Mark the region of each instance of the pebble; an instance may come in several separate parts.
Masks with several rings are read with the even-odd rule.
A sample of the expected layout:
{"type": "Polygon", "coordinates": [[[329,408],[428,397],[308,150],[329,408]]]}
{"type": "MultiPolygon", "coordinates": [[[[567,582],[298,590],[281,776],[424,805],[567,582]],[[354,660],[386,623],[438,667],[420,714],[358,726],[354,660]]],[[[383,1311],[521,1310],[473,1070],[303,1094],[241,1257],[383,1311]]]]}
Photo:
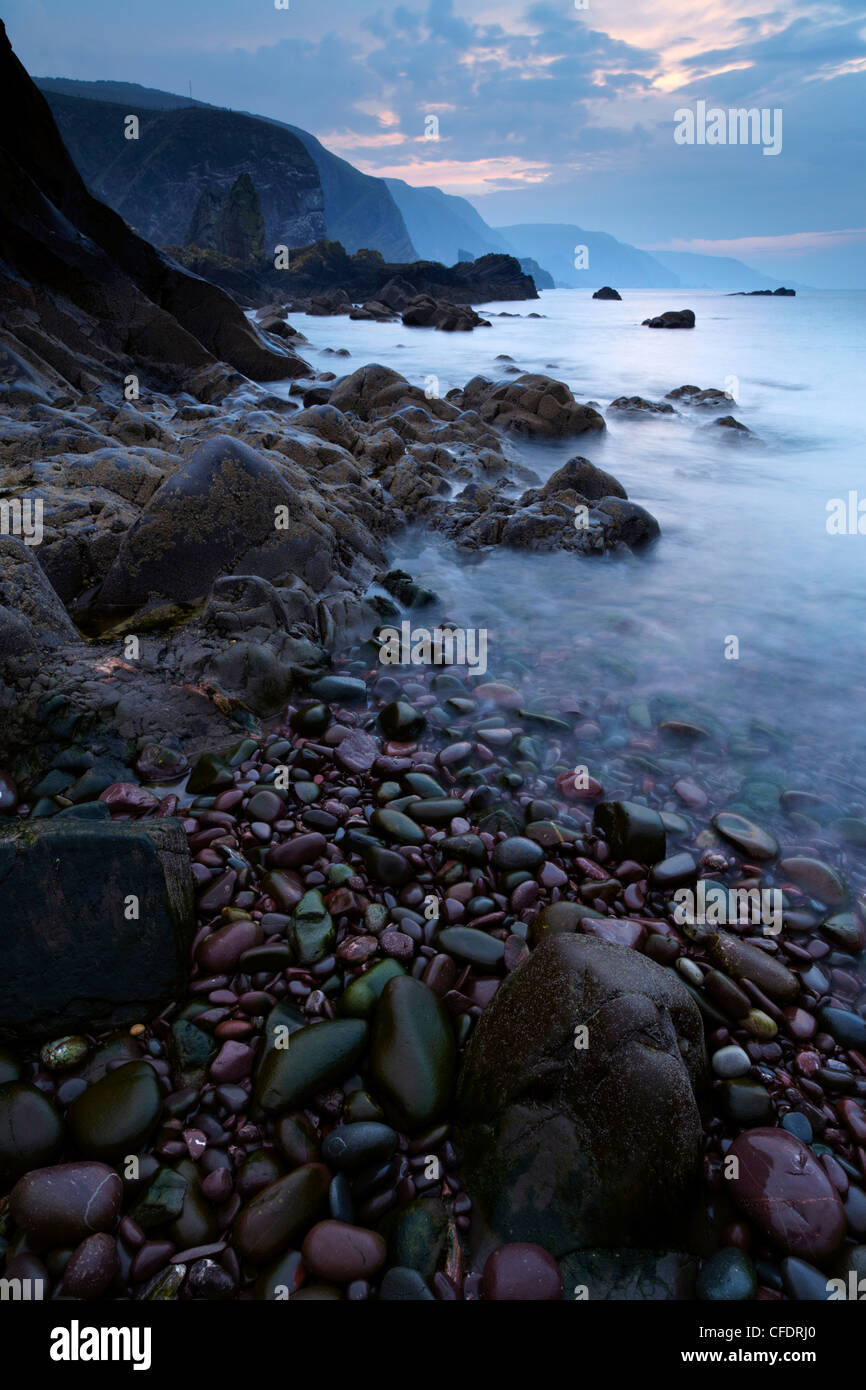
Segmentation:
{"type": "Polygon", "coordinates": [[[397,1133],[387,1125],[374,1122],[361,1122],[341,1125],[328,1135],[322,1144],[322,1157],[328,1165],[340,1172],[353,1173],[367,1166],[390,1160],[397,1144],[397,1133]]]}
{"type": "Polygon", "coordinates": [[[31,1169],[40,1168],[58,1155],[63,1144],[64,1128],[62,1119],[51,1100],[36,1086],[22,1081],[8,1081],[0,1085],[0,1183],[3,1187],[31,1169]]]}
{"type": "Polygon", "coordinates": [[[751,1062],[746,1052],[740,1047],[736,1045],[729,1045],[715,1052],[712,1057],[712,1067],[717,1076],[724,1078],[738,1078],[746,1075],[751,1068],[751,1062]]]}
{"type": "Polygon", "coordinates": [[[118,1173],[103,1163],[82,1161],[35,1169],[19,1179],[12,1191],[10,1200],[11,1214],[16,1224],[39,1247],[70,1245],[93,1233],[112,1230],[119,1216],[123,1195],[123,1185],[118,1173]]]}
{"type": "Polygon", "coordinates": [[[557,1261],[542,1246],[526,1243],[514,1243],[501,1246],[488,1257],[483,1270],[480,1289],[482,1299],[493,1301],[560,1301],[563,1297],[562,1279],[557,1261]]]}
{"type": "Polygon", "coordinates": [[[363,1279],[368,1280],[374,1277],[385,1262],[387,1247],[384,1238],[375,1231],[333,1220],[324,1220],[315,1225],[305,1238],[301,1250],[304,1265],[312,1274],[334,1283],[344,1284],[363,1279]]]}
{"type": "Polygon", "coordinates": [[[270,1047],[260,1061],[255,1077],[253,1093],[257,1102],[267,1114],[279,1114],[300,1104],[318,1092],[346,1077],[359,1062],[366,1047],[367,1027],[361,1019],[351,1018],[325,1022],[301,1028],[287,1038],[285,1047],[270,1047]]]}
{"type": "Polygon", "coordinates": [[[440,931],[437,938],[437,945],[447,953],[487,969],[494,968],[502,962],[504,957],[504,943],[500,940],[472,927],[452,927],[440,931]]]}
{"type": "Polygon", "coordinates": [[[99,1233],[86,1238],[72,1255],[63,1273],[62,1292],[64,1297],[83,1299],[102,1298],[107,1294],[119,1276],[120,1266],[115,1239],[107,1233],[99,1233]]]}
{"type": "Polygon", "coordinates": [[[496,844],[492,857],[493,866],[501,872],[508,872],[518,870],[535,870],[544,860],[544,850],[536,841],[522,837],[516,836],[507,838],[496,844]]]}
{"type": "Polygon", "coordinates": [[[776,857],[780,852],[778,841],[768,832],[744,816],[729,812],[722,812],[712,817],[712,825],[722,837],[731,843],[750,859],[761,861],[768,861],[776,857]]]}
{"type": "Polygon", "coordinates": [[[374,1017],[369,1063],[371,1080],[388,1116],[397,1128],[412,1134],[433,1123],[445,1109],[453,1088],[456,1066],[456,1048],[453,1028],[438,996],[420,981],[400,974],[386,984],[374,1017]]]}
{"type": "Polygon", "coordinates": [[[845,884],[838,873],[830,866],[820,860],[804,856],[796,856],[780,860],[778,867],[780,874],[798,886],[811,897],[820,901],[827,909],[838,910],[845,906],[848,899],[848,892],[845,884]]]}
{"type": "Polygon", "coordinates": [[[828,1006],[820,1009],[817,1016],[819,1025],[844,1047],[862,1050],[866,1047],[866,1021],[860,1016],[838,1008],[828,1006]]]}
{"type": "Polygon", "coordinates": [[[838,1195],[817,1159],[799,1139],[782,1129],[759,1128],[739,1134],[728,1151],[728,1158],[737,1158],[739,1175],[728,1179],[728,1187],[736,1203],[773,1244],[785,1255],[820,1262],[830,1258],[840,1246],[846,1230],[845,1215],[838,1195]]]}
{"type": "Polygon", "coordinates": [[[240,1258],[256,1265],[264,1264],[278,1257],[310,1227],[326,1203],[332,1175],[323,1164],[312,1163],[304,1166],[264,1188],[236,1217],[232,1229],[234,1245],[240,1258]]]}
{"type": "Polygon", "coordinates": [[[754,1299],[757,1283],[754,1265],[749,1255],[740,1249],[728,1247],[719,1250],[705,1262],[697,1279],[696,1288],[697,1299],[705,1301],[741,1301],[754,1299]]]}
{"type": "Polygon", "coordinates": [[[162,1106],[162,1094],[154,1068],[144,1062],[130,1062],[108,1073],[75,1100],[68,1110],[67,1119],[71,1134],[79,1151],[87,1157],[98,1159],[114,1159],[128,1153],[137,1153],[151,1135],[157,1124],[162,1106]]]}

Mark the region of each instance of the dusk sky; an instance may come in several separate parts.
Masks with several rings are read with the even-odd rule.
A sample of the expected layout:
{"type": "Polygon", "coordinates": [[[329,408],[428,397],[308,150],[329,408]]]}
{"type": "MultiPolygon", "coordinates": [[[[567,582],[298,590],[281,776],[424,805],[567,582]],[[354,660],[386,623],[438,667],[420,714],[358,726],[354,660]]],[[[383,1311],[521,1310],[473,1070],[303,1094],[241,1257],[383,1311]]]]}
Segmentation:
{"type": "Polygon", "coordinates": [[[3,13],[13,46],[32,75],[134,81],[210,101],[299,124],[363,170],[467,195],[490,224],[563,221],[607,232],[639,246],[735,255],[759,269],[817,286],[866,286],[863,113],[866,108],[866,4],[851,0],[807,4],[796,0],[780,9],[751,0],[708,6],[704,0],[591,0],[579,11],[572,1],[407,0],[398,5],[352,0],[289,0],[290,9],[276,10],[273,0],[154,0],[126,5],[110,0],[6,0],[3,13]],[[674,143],[674,112],[702,100],[709,106],[782,109],[782,152],[768,158],[759,146],[687,146],[674,143]],[[425,118],[439,119],[439,140],[425,139],[425,118]]]}

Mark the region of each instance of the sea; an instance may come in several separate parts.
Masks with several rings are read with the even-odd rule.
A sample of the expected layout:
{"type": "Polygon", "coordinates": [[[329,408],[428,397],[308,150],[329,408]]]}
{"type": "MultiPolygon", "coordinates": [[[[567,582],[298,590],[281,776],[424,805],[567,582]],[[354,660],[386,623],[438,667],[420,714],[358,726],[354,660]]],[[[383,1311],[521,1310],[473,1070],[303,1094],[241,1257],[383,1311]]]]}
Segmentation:
{"type": "Polygon", "coordinates": [[[529,553],[495,548],[467,560],[449,543],[413,528],[395,538],[391,559],[441,598],[426,626],[440,617],[487,631],[490,672],[513,663],[538,675],[539,695],[567,707],[611,710],[603,742],[614,754],[649,703],[651,724],[662,714],[706,730],[719,753],[704,769],[724,781],[726,797],[747,807],[773,800],[779,788],[810,790],[829,796],[844,815],[860,815],[866,808],[866,463],[863,422],[866,402],[866,291],[799,291],[795,297],[733,296],[718,291],[622,291],[622,301],[595,301],[587,291],[543,290],[538,300],[479,305],[492,326],[457,334],[378,323],[300,316],[292,320],[310,341],[300,350],[317,368],[342,374],[376,361],[443,395],[479,374],[501,380],[510,365],[565,381],[579,402],[597,403],[608,429],[561,442],[508,441],[508,451],[544,480],[570,457],[581,455],[613,475],[661,524],[661,538],[647,554],[598,558],[557,551],[529,553]],[[711,423],[715,416],[674,401],[675,415],[634,418],[606,414],[615,397],[638,395],[656,402],[684,383],[730,393],[729,412],[755,436],[742,442],[711,423]],[[681,307],[695,310],[694,330],[650,330],[641,320],[681,307]],[[327,352],[348,349],[348,360],[327,352]]]}

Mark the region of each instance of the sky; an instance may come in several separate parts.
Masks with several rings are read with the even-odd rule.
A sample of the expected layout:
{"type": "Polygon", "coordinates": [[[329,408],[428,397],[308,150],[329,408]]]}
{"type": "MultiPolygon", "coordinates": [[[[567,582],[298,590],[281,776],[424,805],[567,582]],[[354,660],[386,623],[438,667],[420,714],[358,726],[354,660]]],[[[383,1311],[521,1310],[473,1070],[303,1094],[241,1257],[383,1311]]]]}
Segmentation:
{"type": "Polygon", "coordinates": [[[4,0],[3,17],[18,56],[33,75],[131,81],[270,116],[301,126],[362,170],[466,195],[492,226],[520,222],[569,222],[651,249],[689,250],[738,257],[762,271],[820,287],[866,287],[866,221],[862,114],[866,108],[866,0],[794,0],[780,8],[758,0],[577,0],[454,0],[287,0],[180,0],[121,4],[111,0],[4,0]],[[687,133],[680,111],[698,112],[700,102],[709,115],[745,107],[767,112],[765,143],[696,143],[679,143],[687,133]],[[765,153],[771,131],[778,153],[765,153]]]}

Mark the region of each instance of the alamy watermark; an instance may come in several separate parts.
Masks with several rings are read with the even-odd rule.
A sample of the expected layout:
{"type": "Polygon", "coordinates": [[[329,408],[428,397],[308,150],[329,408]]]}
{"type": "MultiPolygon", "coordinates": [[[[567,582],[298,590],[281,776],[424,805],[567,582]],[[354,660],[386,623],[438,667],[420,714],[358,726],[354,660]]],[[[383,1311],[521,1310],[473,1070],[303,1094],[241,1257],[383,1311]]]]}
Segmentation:
{"type": "Polygon", "coordinates": [[[439,627],[435,629],[413,628],[410,621],[403,621],[399,630],[394,627],[384,627],[379,630],[380,639],[379,662],[385,665],[465,665],[483,674],[487,672],[487,629],[439,627]]]}
{"type": "Polygon", "coordinates": [[[782,108],[707,108],[706,101],[698,100],[694,111],[690,108],[679,108],[674,113],[674,141],[681,145],[761,145],[763,156],[774,156],[782,153],[782,108]]]}
{"type": "Polygon", "coordinates": [[[861,498],[856,490],[850,490],[847,499],[839,498],[831,498],[826,504],[827,515],[825,524],[827,533],[831,535],[866,535],[866,498],[861,498]]]}
{"type": "Polygon", "coordinates": [[[729,889],[719,884],[699,880],[695,889],[679,888],[673,895],[675,906],[673,912],[674,921],[679,925],[700,925],[719,926],[733,924],[756,927],[762,925],[764,935],[779,935],[783,924],[783,895],[781,889],[729,889]]]}
{"type": "Polygon", "coordinates": [[[102,1326],[83,1326],[74,1318],[69,1327],[58,1326],[52,1330],[49,1356],[54,1361],[132,1361],[134,1371],[150,1369],[152,1358],[151,1346],[152,1330],[145,1326],[118,1327],[102,1326]]]}
{"type": "Polygon", "coordinates": [[[0,499],[0,534],[20,537],[26,545],[37,546],[41,544],[44,532],[43,525],[44,504],[42,499],[32,499],[24,498],[0,499]]]}

